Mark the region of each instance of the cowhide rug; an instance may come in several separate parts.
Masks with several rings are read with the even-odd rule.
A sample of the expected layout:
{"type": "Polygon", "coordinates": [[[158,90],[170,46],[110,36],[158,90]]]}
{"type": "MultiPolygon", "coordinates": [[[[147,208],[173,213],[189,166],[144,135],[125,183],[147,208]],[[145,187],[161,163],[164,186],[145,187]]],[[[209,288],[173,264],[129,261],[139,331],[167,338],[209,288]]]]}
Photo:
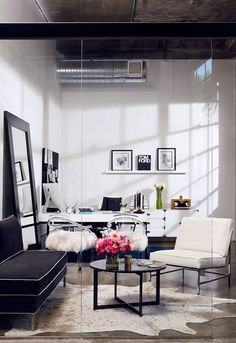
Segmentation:
{"type": "MultiPolygon", "coordinates": [[[[34,332],[30,330],[30,316],[17,316],[13,317],[12,322],[13,328],[5,333],[5,336],[27,336],[50,332],[55,334],[60,333],[83,333],[101,332],[123,330],[145,335],[154,336],[158,335],[161,330],[170,329],[194,335],[196,332],[187,326],[186,323],[202,323],[216,318],[227,317],[234,317],[232,313],[216,309],[213,305],[227,303],[235,303],[236,300],[201,296],[177,292],[177,290],[172,288],[161,288],[161,304],[157,306],[144,306],[144,316],[142,318],[126,309],[105,309],[93,310],[93,290],[92,286],[82,286],[67,284],[66,289],[59,285],[40,311],[37,317],[37,328],[34,332]]],[[[113,302],[113,295],[114,291],[112,285],[99,285],[99,304],[113,302]]],[[[119,286],[118,291],[118,296],[132,300],[137,299],[138,291],[138,287],[119,286]]],[[[155,290],[150,282],[144,283],[144,293],[154,297],[155,290]]]]}

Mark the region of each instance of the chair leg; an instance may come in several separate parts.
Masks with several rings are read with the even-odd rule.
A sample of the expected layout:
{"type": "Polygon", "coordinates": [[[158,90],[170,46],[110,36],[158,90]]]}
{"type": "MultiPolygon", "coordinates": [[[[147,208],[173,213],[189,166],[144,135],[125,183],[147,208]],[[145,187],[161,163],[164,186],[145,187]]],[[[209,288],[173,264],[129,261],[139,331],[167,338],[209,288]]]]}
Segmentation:
{"type": "Polygon", "coordinates": [[[184,267],[182,270],[182,291],[184,291],[184,267]]]}
{"type": "Polygon", "coordinates": [[[197,295],[200,295],[200,270],[196,271],[198,272],[197,287],[197,295]]]}
{"type": "Polygon", "coordinates": [[[231,285],[231,274],[229,274],[228,277],[228,287],[232,286],[231,285]]]}
{"type": "Polygon", "coordinates": [[[228,255],[228,263],[227,268],[228,270],[227,269],[228,277],[228,287],[230,287],[231,283],[231,246],[230,244],[228,255]]]}
{"type": "Polygon", "coordinates": [[[66,287],[66,276],[64,276],[63,281],[63,287],[66,287]]]}
{"type": "Polygon", "coordinates": [[[231,283],[231,265],[229,262],[228,267],[228,287],[230,287],[231,283]]]}
{"type": "MultiPolygon", "coordinates": [[[[77,253],[77,259],[78,271],[81,271],[82,267],[81,258],[80,253],[77,253]]],[[[81,253],[82,255],[82,252],[81,253]]]]}
{"type": "Polygon", "coordinates": [[[33,332],[36,328],[36,314],[32,314],[31,319],[31,329],[33,332]]]}

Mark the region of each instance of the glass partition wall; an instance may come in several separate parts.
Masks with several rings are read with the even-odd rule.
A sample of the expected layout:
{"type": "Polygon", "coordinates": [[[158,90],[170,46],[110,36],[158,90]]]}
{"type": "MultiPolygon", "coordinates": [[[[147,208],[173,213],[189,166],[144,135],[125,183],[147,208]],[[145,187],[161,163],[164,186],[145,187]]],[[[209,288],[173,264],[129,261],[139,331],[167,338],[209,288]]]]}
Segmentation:
{"type": "MultiPolygon", "coordinates": [[[[156,39],[82,40],[78,39],[68,40],[57,39],[48,41],[0,41],[1,61],[4,81],[1,88],[1,112],[9,111],[30,123],[37,195],[40,210],[42,191],[42,147],[59,153],[57,196],[58,203],[51,206],[61,210],[60,214],[40,211],[38,231],[44,248],[47,229],[46,221],[52,215],[61,216],[90,228],[97,237],[101,236],[101,229],[106,226],[110,212],[100,212],[104,197],[121,198],[121,212],[137,210],[134,199],[137,193],[141,193],[143,201],[141,210],[149,214],[145,221],[148,233],[148,245],[144,254],[132,252],[133,263],[149,257],[152,252],[167,249],[172,249],[180,232],[180,224],[184,217],[235,218],[235,134],[234,130],[235,106],[234,40],[186,39],[156,39]],[[163,187],[161,205],[157,208],[157,187],[163,187]]],[[[196,296],[198,276],[196,271],[186,270],[183,291],[181,271],[160,276],[160,306],[145,306],[142,318],[125,308],[104,309],[94,310],[94,274],[89,265],[91,261],[105,258],[105,254],[98,254],[94,248],[90,249],[88,241],[94,239],[86,228],[78,231],[83,245],[78,248],[79,254],[69,253],[67,290],[57,289],[41,311],[39,325],[41,332],[52,332],[56,335],[78,334],[84,337],[105,337],[114,338],[123,336],[127,338],[164,335],[162,330],[170,330],[168,335],[173,338],[178,330],[178,337],[200,333],[196,324],[190,328],[186,322],[197,323],[214,318],[214,304],[224,303],[215,297],[234,298],[235,294],[228,288],[227,279],[201,285],[201,296],[196,296]],[[77,256],[80,266],[76,264],[77,256]]],[[[139,295],[139,275],[126,273],[118,275],[118,294],[127,301],[137,302],[139,295]]],[[[115,277],[113,273],[103,272],[98,277],[98,304],[109,304],[113,299],[115,277]]],[[[210,234],[199,243],[209,254],[213,261],[216,255],[215,245],[220,244],[214,236],[214,223],[212,219],[210,234]]],[[[145,298],[155,295],[155,278],[146,273],[143,280],[143,291],[145,298]]],[[[214,336],[213,324],[204,335],[209,338],[214,336]]],[[[201,278],[208,281],[216,277],[209,273],[205,279],[202,270],[201,278]]],[[[121,265],[124,255],[119,255],[121,265]]]]}
{"type": "MultiPolygon", "coordinates": [[[[207,227],[200,223],[199,231],[192,234],[186,248],[188,257],[197,250],[207,254],[209,272],[185,269],[184,274],[180,272],[161,275],[161,301],[165,304],[168,314],[163,316],[164,322],[171,321],[161,329],[171,329],[170,338],[185,321],[179,312],[180,303],[185,312],[189,312],[189,299],[198,292],[197,285],[200,281],[200,295],[196,300],[194,309],[191,320],[195,322],[198,316],[206,317],[210,312],[213,320],[217,295],[228,298],[231,291],[228,287],[228,258],[225,262],[226,268],[212,268],[218,266],[216,260],[222,252],[217,244],[228,246],[224,241],[223,222],[219,231],[218,222],[212,218],[235,218],[235,143],[234,124],[235,120],[234,95],[234,42],[227,40],[193,39],[125,40],[115,41],[83,40],[82,118],[82,201],[85,206],[92,206],[95,210],[101,208],[103,196],[122,198],[123,210],[134,210],[134,194],[141,193],[145,197],[144,205],[150,212],[148,228],[149,244],[147,250],[147,257],[154,251],[173,248],[175,240],[180,232],[180,225],[184,217],[210,218],[207,227]],[[114,161],[119,162],[116,156],[117,150],[124,157],[128,149],[130,154],[127,158],[132,160],[132,167],[125,163],[117,170],[114,166],[114,161]],[[163,187],[161,209],[156,209],[157,195],[155,185],[163,187]],[[140,170],[139,158],[148,158],[150,163],[147,170],[140,170]],[[176,206],[184,198],[186,209],[176,206]],[[182,279],[184,275],[184,293],[182,293],[182,279]],[[179,313],[178,319],[169,312],[179,313]],[[177,291],[172,294],[171,287],[176,287],[177,291]],[[172,297],[170,304],[165,297],[172,297]],[[221,277],[216,282],[208,282],[221,277]]],[[[112,338],[117,335],[111,331],[120,330],[153,336],[158,335],[161,330],[157,317],[151,329],[144,324],[133,328],[125,310],[114,309],[112,313],[112,320],[107,319],[106,313],[95,315],[91,331],[96,332],[109,332],[112,338]]],[[[138,296],[139,279],[136,274],[118,275],[118,295],[129,301],[134,295],[138,296]]],[[[115,280],[109,273],[105,273],[99,282],[101,303],[107,302],[104,294],[112,294],[115,280]]],[[[72,103],[73,93],[66,92],[67,103],[72,103]]],[[[86,332],[89,326],[87,322],[82,320],[82,332],[86,332]]],[[[84,267],[82,278],[88,286],[87,271],[84,267]]],[[[88,287],[81,298],[85,305],[88,297],[88,287]]],[[[213,325],[206,334],[210,338],[214,333],[213,325]]],[[[151,279],[146,275],[144,290],[151,279]]],[[[155,291],[155,278],[151,278],[152,286],[155,291]]],[[[146,306],[144,313],[154,313],[146,306]]],[[[132,253],[134,264],[138,254],[132,253]]],[[[95,253],[94,258],[102,258],[95,253]]],[[[153,294],[150,290],[145,295],[153,294]]]]}
{"type": "MultiPolygon", "coordinates": [[[[59,335],[63,334],[67,324],[69,328],[66,332],[76,332],[80,337],[81,329],[81,271],[79,271],[81,262],[81,246],[82,230],[71,222],[80,222],[79,213],[75,219],[72,215],[78,202],[81,207],[80,197],[81,191],[80,187],[76,187],[76,192],[72,192],[72,188],[81,180],[81,165],[77,164],[76,173],[72,175],[68,173],[73,165],[75,156],[81,155],[81,122],[77,123],[74,127],[71,118],[66,119],[67,115],[63,109],[64,105],[62,86],[57,77],[57,72],[60,62],[64,57],[58,50],[56,40],[0,40],[0,59],[2,82],[0,88],[1,129],[0,140],[3,148],[3,125],[4,111],[7,111],[22,119],[29,124],[32,146],[32,152],[38,210],[39,208],[37,231],[38,240],[42,249],[63,250],[68,251],[69,266],[68,271],[68,287],[66,293],[60,282],[51,297],[52,307],[46,300],[45,305],[37,315],[37,328],[35,333],[52,331],[59,335]],[[46,241],[49,231],[57,230],[60,224],[60,231],[64,230],[65,234],[60,241],[60,236],[50,242],[46,241]],[[46,184],[42,184],[43,164],[47,166],[47,171],[51,175],[46,184]],[[74,310],[68,305],[61,307],[58,301],[65,304],[68,300],[72,303],[76,301],[76,316],[71,317],[74,310]],[[60,217],[56,222],[58,226],[48,225],[49,217],[60,217]],[[54,154],[57,160],[57,175],[53,168],[54,154]],[[75,238],[68,236],[70,230],[75,230],[75,238]],[[51,309],[54,313],[53,318],[49,319],[51,309]],[[57,311],[53,311],[54,306],[59,306],[57,311]],[[71,183],[62,181],[70,178],[71,183]],[[60,323],[61,319],[64,323],[62,328],[60,323]],[[73,144],[69,139],[73,139],[73,144]]],[[[12,136],[14,144],[12,152],[16,163],[16,168],[12,170],[13,176],[17,182],[17,197],[14,201],[19,213],[11,213],[20,218],[24,243],[24,247],[31,249],[35,241],[35,234],[28,212],[32,212],[32,208],[28,190],[29,171],[25,161],[25,147],[22,142],[22,135],[13,127],[12,136]]],[[[10,327],[1,327],[4,336],[15,334],[20,337],[30,334],[30,316],[14,315],[9,318],[10,327]]],[[[3,174],[3,158],[6,151],[1,148],[0,190],[1,194],[1,219],[2,217],[2,204],[5,209],[8,205],[4,199],[5,204],[2,203],[2,192],[3,184],[9,184],[8,174],[3,174]]],[[[81,94],[82,88],[80,83],[76,89],[78,102],[74,116],[81,118],[81,94]]],[[[9,315],[2,315],[8,320],[9,315]]]]}
{"type": "MultiPolygon", "coordinates": [[[[103,196],[122,198],[122,204],[127,211],[134,209],[134,194],[143,193],[145,210],[150,212],[148,228],[149,244],[147,248],[147,256],[154,251],[173,248],[175,239],[178,234],[181,220],[185,216],[213,216],[213,167],[211,163],[216,139],[214,130],[215,118],[210,118],[209,112],[214,100],[211,95],[214,89],[211,81],[212,63],[211,41],[187,40],[127,40],[117,41],[83,41],[83,47],[82,118],[82,199],[84,206],[91,206],[100,210],[103,196]],[[125,155],[126,150],[133,152],[127,157],[132,159],[132,168],[124,165],[117,171],[115,152],[125,155]],[[171,200],[182,197],[191,201],[191,209],[171,209],[171,200]],[[162,207],[156,210],[156,192],[155,185],[164,187],[162,194],[162,207]],[[140,170],[138,162],[141,155],[149,159],[150,163],[149,170],[140,170]],[[168,158],[163,169],[162,164],[164,158],[168,158]]],[[[182,293],[181,272],[161,276],[160,310],[147,306],[143,310],[143,324],[139,323],[139,317],[126,309],[114,309],[110,319],[108,310],[98,310],[91,314],[93,320],[90,324],[82,318],[82,333],[90,330],[101,334],[105,332],[111,337],[117,337],[117,331],[126,332],[127,337],[131,338],[132,334],[158,336],[161,330],[160,317],[166,324],[161,328],[172,330],[170,335],[182,325],[186,323],[179,310],[179,303],[186,312],[189,305],[188,300],[197,290],[197,272],[185,271],[185,293],[182,293]],[[148,313],[153,315],[152,328],[145,323],[145,317],[148,313]],[[163,304],[167,310],[168,313],[162,314],[163,304]],[[173,289],[178,289],[178,296],[173,289]],[[173,300],[168,303],[168,296],[173,300]],[[180,313],[176,319],[176,312],[180,313]]],[[[118,296],[128,302],[138,298],[139,276],[135,274],[118,274],[118,296]]],[[[98,290],[100,305],[107,302],[106,296],[112,298],[115,279],[113,273],[103,273],[98,290]]],[[[197,303],[199,312],[207,313],[212,310],[212,285],[210,283],[201,290],[206,296],[202,302],[200,297],[197,303]]],[[[82,312],[86,318],[88,295],[93,280],[88,280],[87,274],[92,272],[85,267],[82,272],[85,290],[82,294],[82,312]]],[[[155,277],[151,278],[153,289],[149,290],[150,280],[147,273],[144,277],[144,297],[153,299],[155,292],[155,277]]],[[[66,91],[67,102],[71,107],[76,94],[76,90],[72,85],[71,92],[66,91]]],[[[137,262],[138,254],[133,252],[133,264],[137,262]]],[[[214,252],[209,241],[210,254],[214,252]]],[[[102,258],[95,253],[94,258],[102,258]]],[[[213,228],[212,233],[208,239],[212,240],[213,228]]]]}

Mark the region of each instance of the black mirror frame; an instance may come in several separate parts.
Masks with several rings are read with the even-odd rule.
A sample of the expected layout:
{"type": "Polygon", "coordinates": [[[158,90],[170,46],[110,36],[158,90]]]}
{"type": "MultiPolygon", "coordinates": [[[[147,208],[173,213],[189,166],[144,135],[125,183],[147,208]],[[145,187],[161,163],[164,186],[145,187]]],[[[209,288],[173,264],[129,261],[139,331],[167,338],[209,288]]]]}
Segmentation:
{"type": "Polygon", "coordinates": [[[32,203],[33,217],[33,224],[26,225],[21,227],[24,228],[30,226],[34,226],[35,233],[36,247],[40,246],[39,245],[38,234],[37,226],[38,228],[38,210],[36,196],[35,183],[33,163],[32,150],[30,131],[29,123],[18,117],[10,113],[11,112],[4,111],[4,145],[3,168],[3,218],[9,217],[11,214],[15,215],[21,225],[20,216],[19,198],[18,195],[17,184],[15,168],[15,160],[13,142],[12,129],[13,127],[22,131],[25,133],[26,144],[28,165],[29,170],[30,186],[32,203]]]}

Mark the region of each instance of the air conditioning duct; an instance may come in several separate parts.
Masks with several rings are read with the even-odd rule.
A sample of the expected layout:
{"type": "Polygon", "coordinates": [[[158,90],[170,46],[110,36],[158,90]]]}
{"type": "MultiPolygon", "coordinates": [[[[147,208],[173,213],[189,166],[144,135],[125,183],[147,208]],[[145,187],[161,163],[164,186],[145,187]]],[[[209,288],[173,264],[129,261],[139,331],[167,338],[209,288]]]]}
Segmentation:
{"type": "Polygon", "coordinates": [[[147,69],[145,61],[97,61],[85,61],[66,60],[62,61],[59,61],[57,67],[57,78],[59,82],[63,84],[86,83],[105,83],[144,82],[146,81],[147,69]]]}

